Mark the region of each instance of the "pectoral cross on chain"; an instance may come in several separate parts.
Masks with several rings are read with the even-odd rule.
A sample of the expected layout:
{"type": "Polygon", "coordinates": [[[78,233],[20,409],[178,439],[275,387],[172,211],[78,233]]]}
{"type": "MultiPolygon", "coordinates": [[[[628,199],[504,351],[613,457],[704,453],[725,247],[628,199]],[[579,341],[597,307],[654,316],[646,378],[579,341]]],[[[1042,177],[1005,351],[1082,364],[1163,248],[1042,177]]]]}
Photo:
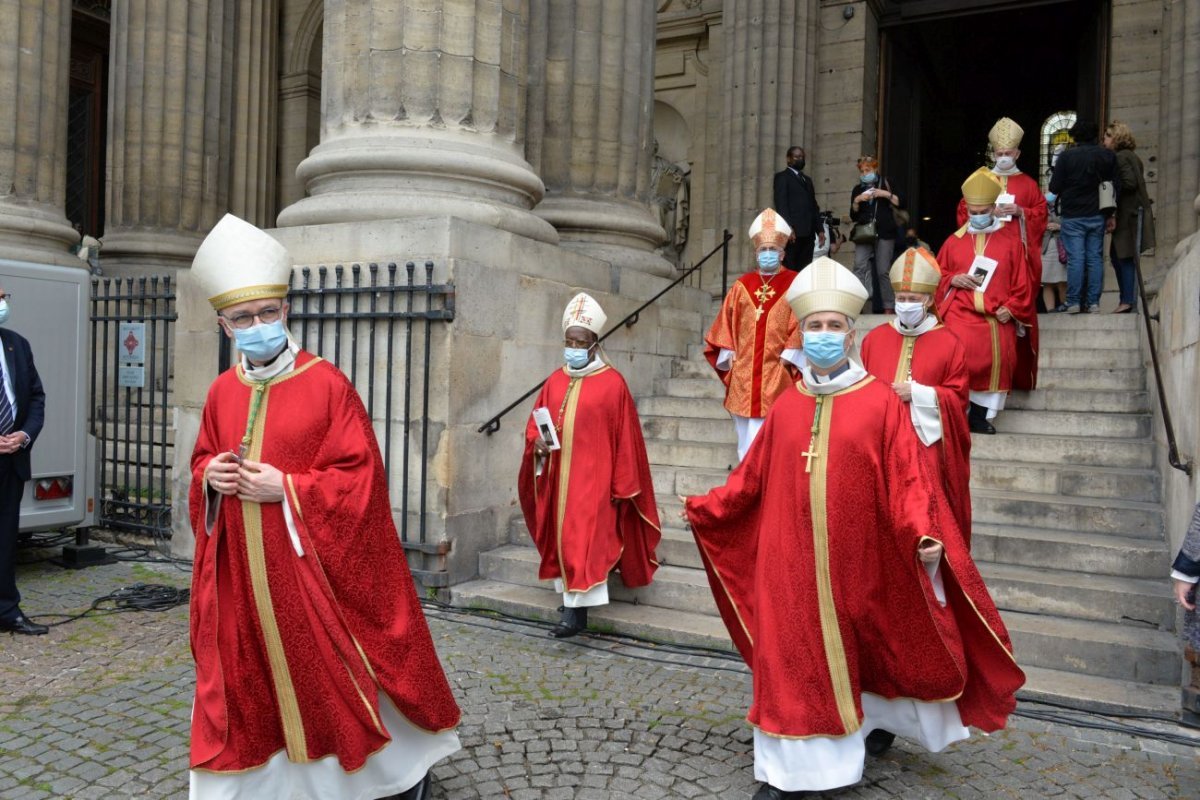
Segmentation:
{"type": "Polygon", "coordinates": [[[801,456],[806,457],[806,473],[811,473],[812,460],[819,457],[820,453],[815,451],[816,440],[814,439],[810,444],[808,450],[801,453],[801,456]]]}
{"type": "Polygon", "coordinates": [[[806,473],[811,473],[812,461],[815,458],[819,458],[820,454],[817,448],[819,437],[819,429],[821,416],[823,396],[818,395],[815,400],[815,405],[813,422],[811,430],[812,437],[807,451],[802,452],[800,455],[806,458],[806,473]]]}

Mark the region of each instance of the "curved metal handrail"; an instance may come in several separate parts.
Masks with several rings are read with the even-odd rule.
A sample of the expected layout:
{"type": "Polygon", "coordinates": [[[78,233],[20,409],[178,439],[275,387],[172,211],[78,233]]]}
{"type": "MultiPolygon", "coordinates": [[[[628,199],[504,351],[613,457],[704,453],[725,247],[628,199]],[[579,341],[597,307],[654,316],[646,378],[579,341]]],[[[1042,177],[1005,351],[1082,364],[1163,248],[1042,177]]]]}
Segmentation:
{"type": "MultiPolygon", "coordinates": [[[[723,283],[727,278],[728,246],[733,234],[726,228],[719,244],[702,257],[697,263],[681,274],[677,278],[640,306],[596,341],[602,342],[614,333],[624,327],[631,327],[639,321],[641,312],[656,302],[665,294],[703,266],[716,252],[723,252],[722,277],[723,283]]],[[[546,379],[538,383],[478,428],[477,432],[491,435],[500,429],[500,420],[506,415],[542,388],[546,379]]]]}
{"type": "Polygon", "coordinates": [[[1142,305],[1142,310],[1153,368],[1157,386],[1157,391],[1168,444],[1168,461],[1170,465],[1192,477],[1192,461],[1183,461],[1180,457],[1167,400],[1155,341],[1151,324],[1151,320],[1159,321],[1159,314],[1150,314],[1140,260],[1142,245],[1144,217],[1144,207],[1138,206],[1136,241],[1134,257],[1135,268],[1142,305]]]}

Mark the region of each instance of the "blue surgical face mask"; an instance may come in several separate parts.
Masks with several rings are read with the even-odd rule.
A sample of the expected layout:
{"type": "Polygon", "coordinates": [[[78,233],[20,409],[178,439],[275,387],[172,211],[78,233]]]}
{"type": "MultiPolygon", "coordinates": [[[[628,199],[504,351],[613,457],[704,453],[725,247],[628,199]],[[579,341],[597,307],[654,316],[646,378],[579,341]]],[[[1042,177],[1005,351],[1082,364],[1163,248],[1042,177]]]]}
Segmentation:
{"type": "Polygon", "coordinates": [[[861,177],[862,183],[873,183],[877,181],[877,174],[874,171],[863,174],[861,177]]]}
{"type": "Polygon", "coordinates": [[[286,330],[282,320],[278,320],[272,323],[264,323],[242,330],[238,329],[234,331],[235,342],[239,351],[252,361],[263,362],[268,361],[278,355],[286,346],[288,342],[286,330]]]}
{"type": "Polygon", "coordinates": [[[765,250],[757,253],[756,256],[758,267],[765,272],[774,272],[779,268],[781,261],[779,252],[772,250],[765,250]]]}
{"type": "Polygon", "coordinates": [[[824,369],[834,366],[845,357],[845,332],[818,331],[814,332],[805,331],[803,335],[803,352],[809,362],[818,367],[824,369]]]}
{"type": "Polygon", "coordinates": [[[564,359],[567,365],[573,369],[580,369],[588,365],[591,361],[590,352],[590,348],[574,348],[566,347],[564,350],[564,359]]]}
{"type": "Polygon", "coordinates": [[[969,223],[972,228],[979,230],[985,229],[992,225],[993,221],[993,216],[990,212],[985,214],[973,214],[969,215],[969,223]]]}
{"type": "Polygon", "coordinates": [[[9,318],[10,310],[7,299],[0,300],[0,324],[4,324],[9,318]]]}
{"type": "Polygon", "coordinates": [[[1053,204],[1057,198],[1057,194],[1050,192],[1045,192],[1045,198],[1048,204],[1053,204]]]}

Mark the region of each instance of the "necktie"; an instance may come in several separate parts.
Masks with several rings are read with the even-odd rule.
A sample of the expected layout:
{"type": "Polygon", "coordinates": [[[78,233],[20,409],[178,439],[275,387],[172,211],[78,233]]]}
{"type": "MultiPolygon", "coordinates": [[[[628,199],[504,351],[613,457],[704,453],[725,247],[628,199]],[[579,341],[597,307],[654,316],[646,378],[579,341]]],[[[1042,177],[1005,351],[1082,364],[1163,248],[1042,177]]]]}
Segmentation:
{"type": "Polygon", "coordinates": [[[4,389],[2,380],[0,380],[0,435],[6,435],[12,432],[13,426],[15,421],[13,408],[4,389]]]}

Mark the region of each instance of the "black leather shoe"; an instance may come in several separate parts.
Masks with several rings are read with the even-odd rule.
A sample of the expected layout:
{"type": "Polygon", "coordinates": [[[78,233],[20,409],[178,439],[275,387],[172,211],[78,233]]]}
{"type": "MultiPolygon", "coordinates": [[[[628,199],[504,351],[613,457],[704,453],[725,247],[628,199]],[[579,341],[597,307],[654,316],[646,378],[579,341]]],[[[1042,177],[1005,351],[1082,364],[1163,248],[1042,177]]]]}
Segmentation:
{"type": "Polygon", "coordinates": [[[22,614],[18,614],[15,618],[8,620],[0,620],[0,632],[6,632],[17,633],[27,635],[44,635],[48,633],[49,629],[47,626],[34,623],[22,614]]]}
{"type": "Polygon", "coordinates": [[[379,800],[429,800],[432,796],[432,779],[430,773],[426,773],[426,774],[416,785],[405,791],[379,800]]]}
{"type": "Polygon", "coordinates": [[[555,638],[568,638],[576,635],[587,628],[587,608],[564,608],[560,622],[551,630],[550,635],[555,638]]]}
{"type": "Polygon", "coordinates": [[[872,756],[880,756],[891,747],[895,739],[895,734],[882,729],[873,729],[865,738],[865,748],[867,753],[872,756]]]}
{"type": "Polygon", "coordinates": [[[992,435],[996,433],[994,426],[987,420],[987,409],[983,406],[974,403],[970,403],[968,415],[969,430],[973,433],[980,433],[992,435]]]}
{"type": "Polygon", "coordinates": [[[751,800],[800,800],[805,794],[805,792],[799,791],[783,791],[764,782],[751,800]]]}

